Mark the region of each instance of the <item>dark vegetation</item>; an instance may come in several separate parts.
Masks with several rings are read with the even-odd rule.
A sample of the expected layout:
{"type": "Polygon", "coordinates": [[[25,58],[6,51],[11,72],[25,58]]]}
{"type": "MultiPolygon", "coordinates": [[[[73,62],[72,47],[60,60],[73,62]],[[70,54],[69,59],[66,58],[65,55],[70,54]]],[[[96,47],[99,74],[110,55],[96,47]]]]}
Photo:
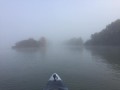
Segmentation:
{"type": "Polygon", "coordinates": [[[66,45],[77,46],[82,46],[83,45],[83,41],[81,37],[77,38],[73,38],[69,40],[68,39],[65,43],[66,45]]]}
{"type": "Polygon", "coordinates": [[[46,45],[46,40],[43,36],[39,41],[35,40],[32,38],[25,40],[20,41],[15,44],[16,45],[12,47],[13,49],[26,48],[38,48],[42,47],[46,45]]]}
{"type": "MultiPolygon", "coordinates": [[[[85,45],[94,46],[120,46],[120,19],[117,20],[106,26],[107,27],[100,32],[95,33],[91,35],[91,39],[87,40],[85,43],[85,45]]],[[[46,40],[43,36],[39,41],[37,41],[33,39],[32,38],[27,40],[23,40],[19,42],[16,43],[15,46],[11,47],[14,48],[25,48],[38,47],[36,48],[43,46],[47,45],[46,44],[46,40]]],[[[71,46],[81,46],[83,45],[83,41],[81,37],[77,38],[73,38],[69,40],[65,41],[65,44],[71,46]]]]}
{"type": "Polygon", "coordinates": [[[115,20],[117,21],[110,23],[112,24],[107,25],[105,29],[104,29],[100,32],[96,33],[92,35],[91,34],[91,39],[86,42],[85,45],[90,45],[95,46],[93,45],[98,46],[120,46],[120,20],[115,20]]]}

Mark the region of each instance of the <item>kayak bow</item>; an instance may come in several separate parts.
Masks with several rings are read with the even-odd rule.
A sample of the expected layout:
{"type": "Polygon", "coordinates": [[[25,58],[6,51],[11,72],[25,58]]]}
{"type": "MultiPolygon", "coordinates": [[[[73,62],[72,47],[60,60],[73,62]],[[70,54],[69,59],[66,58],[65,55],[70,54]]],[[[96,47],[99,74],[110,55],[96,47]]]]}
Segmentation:
{"type": "Polygon", "coordinates": [[[53,74],[52,75],[48,81],[48,82],[44,90],[68,90],[68,89],[65,85],[62,80],[59,76],[59,75],[55,73],[53,74]]]}

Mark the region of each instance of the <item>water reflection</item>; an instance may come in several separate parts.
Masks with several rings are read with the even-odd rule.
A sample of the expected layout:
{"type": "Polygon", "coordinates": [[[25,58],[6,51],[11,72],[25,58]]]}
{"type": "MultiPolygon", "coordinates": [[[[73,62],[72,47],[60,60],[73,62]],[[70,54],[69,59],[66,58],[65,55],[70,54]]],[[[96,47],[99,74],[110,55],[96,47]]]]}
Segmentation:
{"type": "Polygon", "coordinates": [[[26,53],[34,53],[39,51],[41,49],[37,48],[21,48],[17,49],[13,49],[17,52],[26,53]]]}
{"type": "Polygon", "coordinates": [[[55,72],[59,74],[65,82],[69,88],[71,90],[119,90],[120,86],[119,84],[120,82],[120,78],[118,72],[120,68],[117,67],[117,70],[107,66],[108,64],[115,66],[117,65],[120,66],[119,60],[120,58],[119,54],[120,52],[118,48],[114,49],[100,47],[98,48],[87,48],[87,51],[85,48],[77,47],[52,46],[49,48],[33,52],[18,52],[18,51],[13,53],[13,50],[8,53],[4,53],[4,55],[0,56],[0,88],[3,90],[42,90],[44,86],[49,78],[50,74],[55,72]],[[98,60],[102,60],[106,61],[106,63],[104,63],[98,60]],[[99,56],[99,59],[95,58],[99,56]]]}
{"type": "Polygon", "coordinates": [[[71,51],[74,52],[81,52],[82,53],[84,49],[84,47],[82,46],[67,46],[69,47],[64,47],[67,48],[71,53],[71,51]]]}
{"type": "Polygon", "coordinates": [[[29,59],[31,56],[31,59],[34,59],[36,57],[41,59],[45,59],[46,58],[47,48],[45,47],[41,47],[43,48],[27,48],[15,49],[15,52],[17,52],[18,56],[23,55],[21,56],[26,57],[26,55],[29,59]]]}
{"type": "Polygon", "coordinates": [[[46,58],[47,53],[47,49],[48,48],[45,47],[41,48],[40,52],[41,58],[41,59],[45,60],[46,58]]]}
{"type": "Polygon", "coordinates": [[[113,68],[120,70],[120,47],[87,47],[87,49],[91,51],[93,56],[97,56],[104,59],[106,63],[107,63],[111,64],[113,68]]]}

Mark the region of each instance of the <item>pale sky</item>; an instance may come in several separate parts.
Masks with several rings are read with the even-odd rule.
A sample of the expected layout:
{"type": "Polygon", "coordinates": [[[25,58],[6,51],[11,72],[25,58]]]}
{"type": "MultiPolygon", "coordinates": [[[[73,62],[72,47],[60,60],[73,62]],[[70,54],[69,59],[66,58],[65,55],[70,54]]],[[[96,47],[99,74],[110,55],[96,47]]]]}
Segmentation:
{"type": "Polygon", "coordinates": [[[0,41],[4,44],[8,44],[12,45],[14,42],[32,37],[36,39],[38,39],[42,36],[44,36],[51,40],[55,41],[64,40],[74,37],[82,37],[84,41],[85,40],[89,39],[91,34],[98,32],[105,28],[106,26],[107,25],[116,20],[120,18],[120,0],[0,0],[0,41]]]}

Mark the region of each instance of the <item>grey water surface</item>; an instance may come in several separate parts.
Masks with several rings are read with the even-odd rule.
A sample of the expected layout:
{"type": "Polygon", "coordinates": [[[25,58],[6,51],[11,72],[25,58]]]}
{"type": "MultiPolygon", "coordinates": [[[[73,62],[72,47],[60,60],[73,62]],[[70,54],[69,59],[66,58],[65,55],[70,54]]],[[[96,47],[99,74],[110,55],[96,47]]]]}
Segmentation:
{"type": "Polygon", "coordinates": [[[66,85],[69,89],[70,90],[120,90],[120,48],[118,47],[89,47],[85,48],[81,47],[62,47],[58,46],[58,47],[47,48],[45,51],[39,50],[41,51],[27,51],[29,52],[16,51],[11,49],[1,50],[0,53],[0,90],[42,90],[45,86],[48,80],[52,73],[58,73],[59,75],[63,80],[66,85]]]}

